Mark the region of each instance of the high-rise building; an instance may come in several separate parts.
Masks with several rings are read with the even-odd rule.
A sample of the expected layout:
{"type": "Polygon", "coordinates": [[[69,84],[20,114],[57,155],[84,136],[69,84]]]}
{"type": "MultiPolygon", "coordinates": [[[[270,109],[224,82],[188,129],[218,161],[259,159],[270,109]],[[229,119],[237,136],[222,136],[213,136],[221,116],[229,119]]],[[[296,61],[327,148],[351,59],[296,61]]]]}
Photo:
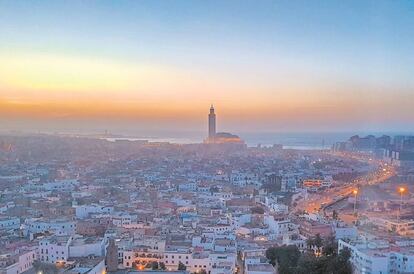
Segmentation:
{"type": "Polygon", "coordinates": [[[210,112],[208,116],[208,138],[210,142],[214,142],[214,141],[216,134],[216,114],[215,114],[213,105],[211,105],[210,110],[210,112]]]}

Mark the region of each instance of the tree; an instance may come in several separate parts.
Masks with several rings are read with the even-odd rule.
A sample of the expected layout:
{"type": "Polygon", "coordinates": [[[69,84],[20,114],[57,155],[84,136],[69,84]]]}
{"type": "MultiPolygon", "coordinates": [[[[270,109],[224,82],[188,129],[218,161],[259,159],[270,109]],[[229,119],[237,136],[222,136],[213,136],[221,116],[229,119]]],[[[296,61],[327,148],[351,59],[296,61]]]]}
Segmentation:
{"type": "Polygon", "coordinates": [[[180,261],[178,265],[178,270],[186,270],[186,265],[184,264],[180,261]]]}
{"type": "Polygon", "coordinates": [[[154,261],[152,262],[151,263],[151,269],[154,270],[158,270],[159,269],[159,265],[158,262],[154,261]]]}
{"type": "Polygon", "coordinates": [[[321,234],[317,233],[315,238],[314,241],[315,246],[319,249],[323,246],[323,240],[320,235],[321,234]]]}
{"type": "Polygon", "coordinates": [[[288,274],[352,274],[352,266],[349,260],[351,255],[349,250],[343,249],[338,255],[337,248],[337,243],[334,237],[323,239],[318,235],[313,238],[309,238],[307,242],[310,252],[300,253],[296,246],[271,247],[266,252],[266,256],[274,266],[278,265],[279,273],[288,274]],[[311,248],[315,247],[323,251],[316,256],[311,248]]]}
{"type": "Polygon", "coordinates": [[[351,255],[350,251],[347,249],[342,249],[338,255],[331,261],[328,267],[328,271],[329,273],[342,274],[350,274],[354,271],[352,271],[352,266],[349,260],[351,255]]]}
{"type": "Polygon", "coordinates": [[[299,260],[298,263],[295,273],[300,274],[323,274],[328,273],[324,270],[326,270],[326,258],[318,257],[317,257],[312,253],[308,252],[308,253],[303,254],[299,260]]]}
{"type": "Polygon", "coordinates": [[[307,239],[306,243],[309,251],[313,250],[314,246],[316,249],[317,253],[321,253],[321,251],[323,244],[323,240],[320,235],[321,234],[317,234],[316,237],[307,239]]]}
{"type": "Polygon", "coordinates": [[[332,236],[324,240],[323,251],[322,249],[322,254],[326,256],[333,256],[337,255],[337,250],[338,246],[336,240],[334,239],[336,238],[332,236]]]}
{"type": "Polygon", "coordinates": [[[298,248],[293,245],[289,245],[291,246],[272,247],[266,250],[266,256],[270,261],[273,266],[278,265],[278,269],[280,273],[287,273],[285,274],[295,273],[296,266],[301,254],[298,248]]]}
{"type": "Polygon", "coordinates": [[[160,262],[159,265],[159,269],[161,270],[165,270],[166,268],[165,264],[162,262],[160,262]]]}
{"type": "Polygon", "coordinates": [[[308,250],[311,250],[312,248],[313,245],[314,247],[314,239],[312,238],[308,238],[306,241],[306,243],[308,250]]]}

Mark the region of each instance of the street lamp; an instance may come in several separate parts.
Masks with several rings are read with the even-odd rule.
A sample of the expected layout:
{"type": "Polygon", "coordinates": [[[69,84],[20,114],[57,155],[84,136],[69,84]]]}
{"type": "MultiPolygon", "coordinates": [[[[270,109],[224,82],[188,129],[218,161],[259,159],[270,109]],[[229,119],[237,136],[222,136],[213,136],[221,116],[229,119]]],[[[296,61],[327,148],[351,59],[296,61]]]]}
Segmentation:
{"type": "Polygon", "coordinates": [[[353,190],[354,198],[354,216],[356,213],[356,206],[357,198],[358,190],[356,189],[353,190]]]}
{"type": "Polygon", "coordinates": [[[400,216],[402,209],[403,195],[402,197],[403,193],[407,190],[403,187],[400,187],[398,190],[400,194],[400,205],[397,217],[397,221],[399,224],[400,216]]]}

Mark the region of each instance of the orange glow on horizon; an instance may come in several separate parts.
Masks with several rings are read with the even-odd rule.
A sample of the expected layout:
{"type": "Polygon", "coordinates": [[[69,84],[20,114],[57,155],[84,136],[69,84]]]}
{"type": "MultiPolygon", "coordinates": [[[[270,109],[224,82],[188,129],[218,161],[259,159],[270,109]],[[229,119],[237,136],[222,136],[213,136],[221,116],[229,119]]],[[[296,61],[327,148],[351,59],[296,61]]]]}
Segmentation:
{"type": "MultiPolygon", "coordinates": [[[[291,122],[302,123],[309,121],[322,124],[333,124],[346,123],[366,119],[370,122],[377,120],[383,122],[386,117],[392,121],[405,121],[411,114],[412,95],[401,96],[396,101],[393,95],[370,97],[354,96],[358,92],[347,89],[352,87],[340,87],[314,79],[304,78],[300,81],[293,81],[290,76],[283,80],[281,76],[271,81],[248,75],[244,77],[234,72],[223,75],[212,68],[208,71],[157,64],[139,63],[50,54],[0,54],[0,115],[7,118],[54,119],[66,118],[141,119],[180,119],[190,121],[205,119],[206,111],[212,101],[216,105],[220,119],[259,122],[268,122],[281,121],[287,124],[291,122]]],[[[374,94],[372,90],[367,89],[367,94],[374,94]]]]}

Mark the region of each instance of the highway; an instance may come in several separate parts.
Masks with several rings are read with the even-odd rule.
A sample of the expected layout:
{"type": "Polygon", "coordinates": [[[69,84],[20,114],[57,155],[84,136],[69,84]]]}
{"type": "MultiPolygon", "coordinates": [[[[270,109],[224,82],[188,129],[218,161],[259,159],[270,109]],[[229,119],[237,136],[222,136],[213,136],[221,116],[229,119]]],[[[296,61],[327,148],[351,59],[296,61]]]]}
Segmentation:
{"type": "Polygon", "coordinates": [[[349,183],[327,189],[320,193],[308,193],[308,199],[303,199],[297,203],[296,207],[294,207],[298,210],[304,210],[310,213],[315,213],[324,210],[338,202],[350,196],[350,195],[354,195],[353,191],[365,186],[378,184],[383,182],[395,175],[395,169],[391,166],[386,166],[379,162],[378,167],[374,172],[368,174],[358,178],[349,183]]]}

